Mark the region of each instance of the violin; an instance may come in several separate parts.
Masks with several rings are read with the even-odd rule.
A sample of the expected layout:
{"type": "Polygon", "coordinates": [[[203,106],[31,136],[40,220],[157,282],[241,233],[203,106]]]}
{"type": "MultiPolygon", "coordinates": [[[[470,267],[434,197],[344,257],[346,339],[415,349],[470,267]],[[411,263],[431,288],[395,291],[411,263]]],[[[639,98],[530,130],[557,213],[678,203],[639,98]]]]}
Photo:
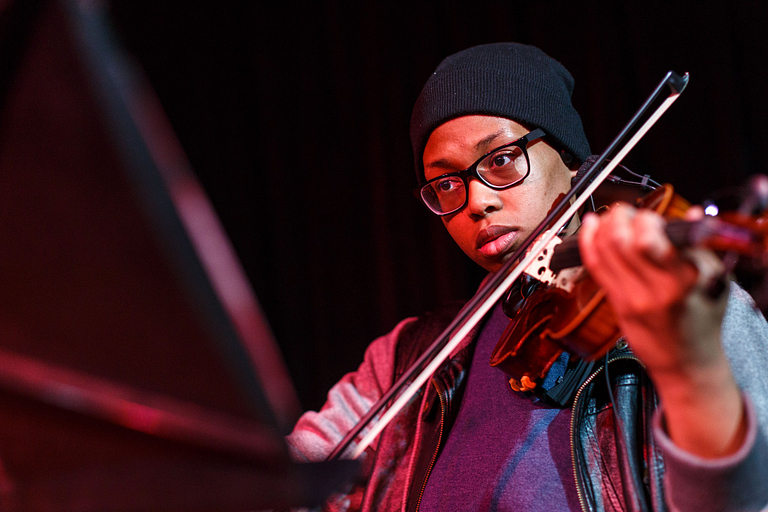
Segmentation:
{"type": "MultiPolygon", "coordinates": [[[[621,334],[615,315],[602,290],[580,266],[577,233],[564,241],[555,238],[536,260],[525,271],[523,279],[526,284],[512,289],[521,295],[518,307],[506,312],[513,317],[491,355],[490,364],[504,371],[510,378],[510,386],[517,391],[532,391],[543,380],[553,363],[565,352],[584,360],[590,361],[600,358],[619,341],[621,334]]],[[[636,201],[635,207],[651,209],[668,219],[666,233],[675,247],[704,247],[723,254],[744,256],[761,266],[765,263],[768,246],[768,213],[753,217],[746,211],[729,212],[718,216],[706,216],[700,220],[692,222],[681,220],[691,205],[676,193],[671,185],[665,184],[636,201]]],[[[716,296],[723,289],[721,285],[718,290],[713,288],[712,294],[716,296]]]]}

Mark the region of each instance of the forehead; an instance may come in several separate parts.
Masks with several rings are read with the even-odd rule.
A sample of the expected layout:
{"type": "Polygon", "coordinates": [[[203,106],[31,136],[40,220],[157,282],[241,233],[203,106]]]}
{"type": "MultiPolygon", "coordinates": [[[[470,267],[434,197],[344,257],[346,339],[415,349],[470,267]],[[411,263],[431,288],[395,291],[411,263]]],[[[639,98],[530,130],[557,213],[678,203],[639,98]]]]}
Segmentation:
{"type": "Polygon", "coordinates": [[[426,180],[446,173],[463,170],[476,161],[479,157],[498,146],[512,141],[523,136],[529,132],[527,128],[510,119],[492,116],[472,115],[453,119],[441,125],[432,132],[425,147],[423,155],[423,161],[426,180]]]}

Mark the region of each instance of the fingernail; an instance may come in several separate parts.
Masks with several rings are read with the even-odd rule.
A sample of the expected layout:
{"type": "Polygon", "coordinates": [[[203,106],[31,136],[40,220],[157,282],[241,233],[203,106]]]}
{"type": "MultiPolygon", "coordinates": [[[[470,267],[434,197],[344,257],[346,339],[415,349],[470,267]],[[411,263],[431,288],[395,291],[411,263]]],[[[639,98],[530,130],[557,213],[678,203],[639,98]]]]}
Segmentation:
{"type": "Polygon", "coordinates": [[[591,212],[587,212],[584,216],[582,220],[582,225],[585,226],[590,226],[594,225],[597,221],[597,215],[591,212]]]}

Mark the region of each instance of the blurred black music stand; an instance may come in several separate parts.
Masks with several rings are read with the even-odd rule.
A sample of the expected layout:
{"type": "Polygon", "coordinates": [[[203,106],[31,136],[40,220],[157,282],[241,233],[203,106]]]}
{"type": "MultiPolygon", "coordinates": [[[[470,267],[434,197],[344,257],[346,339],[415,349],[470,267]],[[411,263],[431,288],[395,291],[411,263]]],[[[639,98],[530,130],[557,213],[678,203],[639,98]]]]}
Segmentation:
{"type": "Polygon", "coordinates": [[[282,436],[300,411],[295,393],[258,302],[209,203],[148,85],[117,49],[97,2],[21,0],[0,7],[0,274],[0,509],[27,511],[248,510],[317,504],[354,473],[355,463],[301,465],[290,463],[282,436]]]}

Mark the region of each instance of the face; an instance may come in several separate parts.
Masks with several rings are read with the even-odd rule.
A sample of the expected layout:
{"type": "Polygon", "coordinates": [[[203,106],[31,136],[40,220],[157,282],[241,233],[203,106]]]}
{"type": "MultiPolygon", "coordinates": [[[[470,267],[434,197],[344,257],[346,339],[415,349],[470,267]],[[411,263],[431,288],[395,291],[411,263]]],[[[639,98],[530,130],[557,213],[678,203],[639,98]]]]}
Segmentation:
{"type": "MultiPolygon", "coordinates": [[[[568,169],[556,151],[542,139],[527,146],[531,167],[529,176],[520,184],[504,190],[493,190],[474,178],[470,179],[468,187],[468,203],[464,209],[441,218],[451,236],[468,256],[488,271],[496,272],[546,216],[558,198],[570,189],[570,181],[575,172],[568,169]]],[[[475,115],[457,118],[443,124],[433,131],[425,147],[423,158],[426,180],[432,179],[446,173],[466,169],[482,156],[497,147],[515,140],[527,134],[529,130],[512,120],[497,117],[475,115]]]]}

